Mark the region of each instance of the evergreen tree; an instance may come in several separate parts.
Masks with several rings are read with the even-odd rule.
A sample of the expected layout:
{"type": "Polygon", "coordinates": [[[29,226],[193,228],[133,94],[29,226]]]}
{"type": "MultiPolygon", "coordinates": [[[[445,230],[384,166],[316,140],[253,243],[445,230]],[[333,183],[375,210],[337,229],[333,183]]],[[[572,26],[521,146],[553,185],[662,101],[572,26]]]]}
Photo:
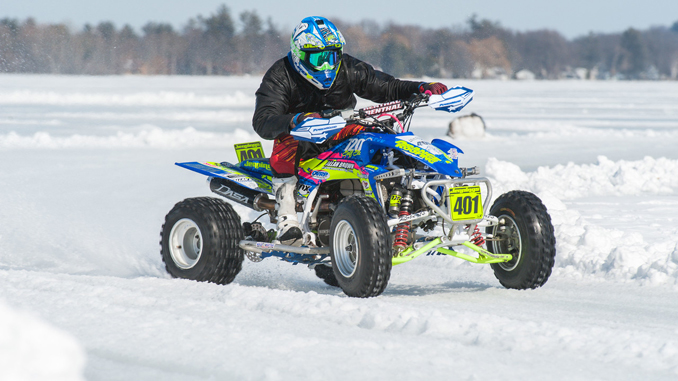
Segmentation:
{"type": "Polygon", "coordinates": [[[648,61],[647,52],[647,48],[644,44],[640,32],[634,28],[630,28],[621,35],[620,46],[622,50],[620,67],[622,72],[633,78],[637,78],[641,73],[647,69],[648,61]]]}
{"type": "Polygon", "coordinates": [[[229,9],[223,4],[216,13],[207,18],[198,17],[204,28],[205,44],[207,49],[204,53],[207,59],[206,64],[206,74],[228,74],[234,71],[233,64],[235,60],[233,46],[233,38],[235,34],[235,26],[230,14],[229,9]]]}

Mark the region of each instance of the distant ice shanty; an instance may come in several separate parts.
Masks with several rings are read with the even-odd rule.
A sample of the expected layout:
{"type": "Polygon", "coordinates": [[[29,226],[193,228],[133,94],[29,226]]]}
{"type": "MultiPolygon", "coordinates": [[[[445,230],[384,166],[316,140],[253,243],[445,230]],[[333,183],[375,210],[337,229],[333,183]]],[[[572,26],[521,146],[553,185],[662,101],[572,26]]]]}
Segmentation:
{"type": "Polygon", "coordinates": [[[461,116],[451,121],[449,124],[448,136],[455,138],[463,137],[472,138],[481,138],[485,136],[486,125],[482,117],[474,113],[473,114],[461,116]]]}

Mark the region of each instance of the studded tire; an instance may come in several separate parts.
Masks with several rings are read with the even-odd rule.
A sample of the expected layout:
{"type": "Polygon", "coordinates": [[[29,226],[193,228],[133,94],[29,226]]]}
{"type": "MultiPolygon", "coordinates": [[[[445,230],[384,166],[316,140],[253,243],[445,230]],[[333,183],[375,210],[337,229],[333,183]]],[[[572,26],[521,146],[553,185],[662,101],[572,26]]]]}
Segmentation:
{"type": "Polygon", "coordinates": [[[366,298],[380,295],[385,289],[388,283],[392,266],[391,239],[385,215],[381,207],[374,199],[360,195],[346,197],[337,207],[331,221],[330,232],[331,256],[333,271],[339,286],[347,296],[366,298]]]}
{"type": "Polygon", "coordinates": [[[176,204],[166,216],[161,232],[161,254],[167,270],[173,277],[220,284],[229,284],[241,270],[245,252],[239,247],[239,243],[245,236],[240,222],[240,218],[231,205],[217,198],[205,197],[186,199],[176,204]]]}
{"type": "Polygon", "coordinates": [[[496,277],[504,287],[512,289],[533,289],[544,285],[550,276],[556,256],[554,229],[549,215],[546,208],[538,197],[531,193],[523,191],[512,191],[500,196],[494,203],[489,213],[499,218],[500,225],[487,228],[487,233],[491,233],[500,241],[488,241],[488,250],[495,253],[513,254],[513,258],[510,262],[491,264],[496,277]]]}

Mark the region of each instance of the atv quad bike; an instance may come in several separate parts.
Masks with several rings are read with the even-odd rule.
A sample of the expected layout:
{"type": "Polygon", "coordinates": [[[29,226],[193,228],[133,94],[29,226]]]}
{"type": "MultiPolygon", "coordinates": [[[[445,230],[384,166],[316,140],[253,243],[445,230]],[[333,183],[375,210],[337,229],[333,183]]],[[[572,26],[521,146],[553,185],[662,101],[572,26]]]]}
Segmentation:
{"type": "Polygon", "coordinates": [[[448,112],[457,112],[473,99],[473,90],[457,86],[440,95],[418,94],[409,99],[353,110],[324,112],[323,117],[307,119],[290,132],[297,139],[322,144],[349,123],[364,125],[367,130],[332,147],[316,157],[301,162],[298,169],[297,204],[304,243],[299,247],[285,245],[275,240],[275,232],[264,227],[259,218],[267,214],[272,224],[276,221],[276,205],[272,191],[272,170],[259,142],[235,145],[239,164],[186,162],[177,165],[207,176],[210,189],[219,196],[262,213],[256,220],[244,222],[228,202],[215,198],[190,198],[180,202],[168,213],[161,234],[161,252],[168,271],[174,277],[225,284],[232,282],[241,269],[244,256],[256,263],[272,256],[291,263],[308,265],[327,284],[340,287],[349,297],[370,297],[380,295],[387,286],[392,266],[402,264],[427,253],[447,255],[475,263],[491,265],[500,283],[507,288],[526,289],[542,286],[550,275],[555,259],[555,237],[549,214],[539,198],[529,192],[513,191],[499,196],[491,207],[492,187],[488,178],[479,177],[477,168],[459,168],[458,157],[462,150],[446,141],[437,138],[428,143],[408,131],[415,110],[425,106],[448,112]]]}

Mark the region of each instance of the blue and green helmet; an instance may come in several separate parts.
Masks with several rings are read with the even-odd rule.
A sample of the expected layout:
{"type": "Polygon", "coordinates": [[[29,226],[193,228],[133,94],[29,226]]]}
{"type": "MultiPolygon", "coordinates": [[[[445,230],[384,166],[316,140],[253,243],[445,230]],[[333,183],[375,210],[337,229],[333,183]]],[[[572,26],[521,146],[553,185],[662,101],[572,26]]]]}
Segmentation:
{"type": "Polygon", "coordinates": [[[324,90],[329,89],[333,83],[340,66],[343,48],[345,44],[344,38],[334,24],[325,18],[313,16],[303,19],[293,32],[291,39],[291,50],[287,56],[297,72],[319,89],[324,90]]]}

